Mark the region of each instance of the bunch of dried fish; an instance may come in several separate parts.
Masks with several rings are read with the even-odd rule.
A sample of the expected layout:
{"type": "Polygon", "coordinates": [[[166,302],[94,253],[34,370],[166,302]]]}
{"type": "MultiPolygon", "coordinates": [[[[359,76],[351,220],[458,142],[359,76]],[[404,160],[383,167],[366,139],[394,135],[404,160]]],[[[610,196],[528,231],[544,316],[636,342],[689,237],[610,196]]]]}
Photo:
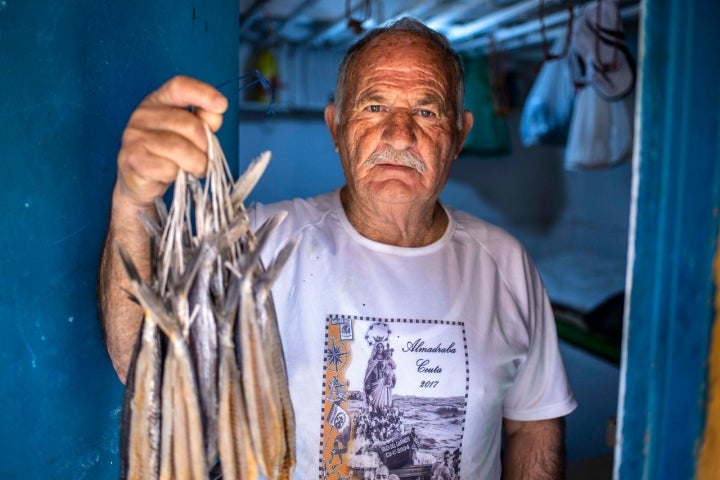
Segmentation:
{"type": "Polygon", "coordinates": [[[149,284],[143,281],[129,257],[117,246],[133,287],[132,295],[143,307],[144,317],[127,380],[121,427],[121,479],[207,479],[221,468],[223,479],[289,478],[295,462],[294,416],[290,400],[285,363],[270,288],[297,243],[297,238],[286,244],[266,270],[259,259],[263,243],[285,216],[273,217],[253,233],[243,203],[262,174],[271,156],[268,151],[255,160],[237,182],[233,181],[218,141],[208,128],[209,162],[204,184],[183,171],[177,176],[170,211],[158,201],[160,224],[143,219],[152,241],[153,276],[149,284]]]}

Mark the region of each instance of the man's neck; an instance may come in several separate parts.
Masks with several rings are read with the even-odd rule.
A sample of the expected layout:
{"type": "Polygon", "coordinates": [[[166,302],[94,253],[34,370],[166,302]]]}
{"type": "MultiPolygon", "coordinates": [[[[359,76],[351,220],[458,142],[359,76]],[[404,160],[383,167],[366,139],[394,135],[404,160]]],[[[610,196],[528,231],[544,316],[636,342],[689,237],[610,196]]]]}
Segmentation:
{"type": "Polygon", "coordinates": [[[426,246],[440,239],[446,231],[449,221],[446,213],[437,200],[424,204],[391,204],[376,202],[364,202],[353,196],[345,186],[340,192],[342,204],[349,222],[361,235],[374,241],[390,245],[405,247],[419,247],[426,246]]]}

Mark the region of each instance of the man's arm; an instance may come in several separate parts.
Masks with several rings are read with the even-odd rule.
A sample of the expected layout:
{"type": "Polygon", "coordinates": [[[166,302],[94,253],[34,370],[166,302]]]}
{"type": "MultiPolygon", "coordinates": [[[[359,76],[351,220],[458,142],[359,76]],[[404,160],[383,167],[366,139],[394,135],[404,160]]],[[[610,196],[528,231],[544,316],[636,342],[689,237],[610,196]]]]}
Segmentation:
{"type": "Polygon", "coordinates": [[[507,480],[556,480],[565,478],[564,418],[555,418],[546,420],[532,421],[519,421],[503,419],[504,436],[505,441],[503,457],[503,472],[502,479],[507,480]]]}
{"type": "Polygon", "coordinates": [[[206,167],[207,141],[204,123],[216,132],[222,124],[222,116],[227,108],[227,100],[212,86],[187,77],[175,77],[147,97],[133,113],[123,133],[121,146],[118,156],[118,169],[117,180],[113,191],[110,222],[100,264],[98,283],[98,299],[107,348],[118,376],[124,383],[143,314],[141,308],[129,299],[130,284],[118,257],[116,245],[120,245],[130,255],[143,278],[150,278],[149,238],[139,218],[140,212],[152,219],[156,218],[154,200],[163,195],[181,168],[197,176],[203,175],[206,167]]]}
{"type": "Polygon", "coordinates": [[[142,311],[140,306],[129,299],[131,289],[129,280],[119,260],[117,249],[118,244],[131,256],[138,270],[144,278],[149,279],[150,273],[149,238],[139,219],[141,211],[151,219],[156,219],[155,208],[134,204],[118,191],[117,185],[113,193],[110,222],[101,258],[98,280],[98,298],[106,346],[117,375],[124,384],[126,378],[134,346],[141,323],[142,311]]]}

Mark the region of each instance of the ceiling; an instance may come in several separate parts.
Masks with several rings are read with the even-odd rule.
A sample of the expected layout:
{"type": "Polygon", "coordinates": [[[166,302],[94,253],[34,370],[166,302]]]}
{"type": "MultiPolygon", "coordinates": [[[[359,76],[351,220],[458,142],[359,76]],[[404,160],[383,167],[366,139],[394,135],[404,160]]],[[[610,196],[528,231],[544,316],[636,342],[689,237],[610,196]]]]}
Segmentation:
{"type": "MultiPolygon", "coordinates": [[[[240,41],[256,46],[294,45],[311,49],[330,48],[344,49],[357,38],[359,31],[405,16],[415,17],[447,36],[457,51],[483,51],[491,45],[508,50],[538,47],[566,34],[571,10],[576,17],[588,0],[240,0],[240,41]]],[[[617,0],[623,20],[634,20],[638,17],[640,0],[617,0]]]]}

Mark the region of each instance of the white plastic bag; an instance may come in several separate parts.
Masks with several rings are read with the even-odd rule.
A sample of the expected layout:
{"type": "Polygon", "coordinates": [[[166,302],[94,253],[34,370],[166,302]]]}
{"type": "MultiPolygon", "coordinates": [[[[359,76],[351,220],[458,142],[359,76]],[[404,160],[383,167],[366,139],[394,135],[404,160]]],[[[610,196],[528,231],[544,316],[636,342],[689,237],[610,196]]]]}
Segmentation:
{"type": "Polygon", "coordinates": [[[528,146],[543,144],[564,144],[566,140],[573,107],[573,102],[575,94],[567,56],[561,58],[544,62],[538,75],[525,101],[520,120],[520,137],[523,145],[528,146]]]}
{"type": "Polygon", "coordinates": [[[571,121],[565,153],[565,168],[573,170],[595,169],[609,167],[630,158],[632,153],[633,133],[633,126],[628,104],[626,98],[612,102],[603,99],[594,88],[585,87],[577,94],[571,121]]]}

